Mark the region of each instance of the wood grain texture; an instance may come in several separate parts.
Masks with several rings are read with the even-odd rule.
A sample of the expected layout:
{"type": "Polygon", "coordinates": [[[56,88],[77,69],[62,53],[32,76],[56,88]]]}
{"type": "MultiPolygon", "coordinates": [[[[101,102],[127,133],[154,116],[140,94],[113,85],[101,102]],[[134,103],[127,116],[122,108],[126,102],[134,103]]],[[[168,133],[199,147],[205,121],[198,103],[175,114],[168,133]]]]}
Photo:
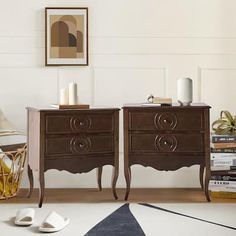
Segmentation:
{"type": "Polygon", "coordinates": [[[173,113],[173,108],[172,110],[170,106],[169,108],[161,109],[163,111],[160,113],[155,112],[157,111],[152,110],[146,111],[142,110],[133,112],[129,115],[131,116],[129,121],[130,123],[130,128],[133,130],[151,130],[155,129],[162,130],[189,130],[187,129],[196,130],[200,130],[203,128],[202,111],[201,109],[196,109],[190,112],[186,109],[182,111],[178,110],[173,113]]]}
{"type": "MultiPolygon", "coordinates": [[[[128,202],[135,202],[170,203],[206,203],[204,192],[199,188],[132,188],[129,197],[128,202]]],[[[117,188],[116,191],[118,196],[118,200],[115,200],[112,196],[112,188],[104,188],[103,191],[100,191],[96,188],[83,188],[77,189],[73,188],[67,189],[49,189],[45,188],[45,203],[92,203],[127,202],[123,200],[126,192],[126,188],[117,188]]],[[[38,189],[34,189],[31,198],[27,198],[28,189],[21,189],[19,193],[16,197],[6,200],[0,201],[0,204],[23,203],[33,203],[37,204],[38,200],[38,189]]],[[[213,198],[210,200],[214,203],[236,203],[236,199],[213,198]]]]}
{"type": "Polygon", "coordinates": [[[44,199],[45,180],[44,176],[44,172],[50,169],[66,170],[72,173],[85,173],[98,168],[98,187],[102,190],[101,179],[103,165],[109,165],[113,166],[112,187],[114,196],[117,200],[117,195],[115,189],[119,171],[118,169],[119,165],[119,109],[98,109],[72,110],[27,108],[28,112],[28,131],[29,137],[28,141],[29,145],[28,166],[28,175],[30,182],[30,193],[32,192],[33,180],[32,171],[39,170],[38,173],[40,189],[39,196],[39,207],[41,207],[44,199]]]}
{"type": "Polygon", "coordinates": [[[130,167],[135,164],[139,164],[145,167],[152,167],[157,170],[161,170],[172,171],[177,170],[183,167],[189,167],[193,165],[200,165],[200,170],[199,177],[202,188],[203,186],[203,177],[204,169],[206,169],[205,186],[205,194],[208,201],[210,201],[208,190],[208,186],[210,175],[210,155],[209,110],[210,106],[203,104],[194,104],[194,103],[189,106],[179,106],[178,104],[171,106],[156,106],[128,105],[123,107],[124,113],[124,160],[125,176],[127,188],[125,199],[127,200],[129,195],[131,182],[131,171],[130,167]]]}

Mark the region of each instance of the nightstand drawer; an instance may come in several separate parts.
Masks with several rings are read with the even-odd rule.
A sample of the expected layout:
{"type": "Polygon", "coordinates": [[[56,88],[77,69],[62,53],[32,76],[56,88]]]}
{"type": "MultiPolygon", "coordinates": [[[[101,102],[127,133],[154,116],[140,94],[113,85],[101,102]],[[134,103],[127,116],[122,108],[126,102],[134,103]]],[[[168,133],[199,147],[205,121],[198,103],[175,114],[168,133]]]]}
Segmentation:
{"type": "Polygon", "coordinates": [[[193,109],[187,109],[189,110],[177,111],[161,111],[155,112],[151,111],[147,112],[148,111],[142,112],[130,112],[129,115],[129,124],[130,130],[202,130],[203,128],[203,115],[201,110],[193,109]]]}
{"type": "Polygon", "coordinates": [[[129,138],[130,140],[130,152],[172,152],[184,153],[189,152],[203,152],[204,150],[204,140],[202,135],[200,134],[161,134],[159,135],[155,134],[130,134],[129,138]]]}
{"type": "Polygon", "coordinates": [[[74,113],[75,114],[67,115],[63,114],[63,115],[58,114],[52,115],[46,115],[45,121],[46,125],[45,129],[47,134],[61,134],[83,132],[109,132],[114,130],[114,126],[113,115],[111,114],[86,114],[82,113],[78,114],[74,113]]]}
{"type": "Polygon", "coordinates": [[[100,153],[104,153],[113,152],[114,148],[113,145],[114,139],[112,135],[95,135],[97,136],[90,135],[82,136],[78,135],[80,136],[60,137],[47,137],[45,141],[45,148],[46,156],[55,155],[70,155],[100,153]]]}

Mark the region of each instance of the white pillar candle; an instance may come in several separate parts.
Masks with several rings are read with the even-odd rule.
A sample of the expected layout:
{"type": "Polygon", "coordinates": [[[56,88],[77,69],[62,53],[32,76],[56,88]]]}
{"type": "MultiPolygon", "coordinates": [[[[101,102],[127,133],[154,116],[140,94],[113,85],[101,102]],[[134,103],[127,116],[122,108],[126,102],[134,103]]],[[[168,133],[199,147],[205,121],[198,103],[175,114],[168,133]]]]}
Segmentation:
{"type": "Polygon", "coordinates": [[[60,104],[63,105],[68,105],[68,89],[64,88],[63,87],[60,91],[60,104]]]}
{"type": "Polygon", "coordinates": [[[180,78],[182,79],[178,79],[177,84],[177,98],[179,103],[181,103],[181,105],[189,105],[192,101],[192,80],[189,78],[180,78]]]}
{"type": "Polygon", "coordinates": [[[72,83],[69,84],[69,105],[73,105],[77,104],[77,84],[72,82],[72,83]]]}

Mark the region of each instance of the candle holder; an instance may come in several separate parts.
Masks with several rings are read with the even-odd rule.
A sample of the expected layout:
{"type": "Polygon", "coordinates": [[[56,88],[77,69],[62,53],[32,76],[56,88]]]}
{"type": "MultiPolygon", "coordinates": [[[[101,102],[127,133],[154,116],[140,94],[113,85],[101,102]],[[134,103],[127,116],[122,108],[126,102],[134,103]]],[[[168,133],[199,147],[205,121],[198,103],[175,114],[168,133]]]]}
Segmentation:
{"type": "Polygon", "coordinates": [[[78,101],[78,87],[77,83],[72,82],[70,83],[69,83],[68,87],[64,88],[61,89],[60,92],[59,104],[52,104],[51,106],[58,109],[89,109],[91,105],[87,104],[79,104],[78,101]]]}

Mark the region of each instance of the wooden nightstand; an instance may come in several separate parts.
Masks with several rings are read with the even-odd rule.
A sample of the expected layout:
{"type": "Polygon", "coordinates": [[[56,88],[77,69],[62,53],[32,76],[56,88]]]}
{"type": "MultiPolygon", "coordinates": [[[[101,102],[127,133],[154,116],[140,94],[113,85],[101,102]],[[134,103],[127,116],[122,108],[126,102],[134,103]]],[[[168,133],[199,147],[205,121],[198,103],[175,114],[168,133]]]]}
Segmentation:
{"type": "Polygon", "coordinates": [[[210,142],[209,119],[209,106],[204,104],[192,104],[189,106],[181,106],[177,104],[173,104],[172,106],[147,106],[137,105],[127,105],[123,107],[124,113],[124,161],[125,175],[127,186],[125,200],[127,200],[130,192],[131,174],[131,166],[135,164],[152,167],[158,170],[176,170],[182,167],[189,167],[196,164],[200,165],[200,175],[199,173],[201,187],[205,189],[205,194],[208,201],[210,201],[208,189],[210,174],[210,142]],[[205,179],[205,187],[203,178],[204,170],[206,170],[205,179]]]}
{"type": "Polygon", "coordinates": [[[115,188],[118,176],[119,160],[118,141],[119,143],[119,109],[115,108],[107,109],[87,109],[81,110],[45,109],[27,108],[28,114],[28,174],[30,182],[30,191],[29,196],[31,195],[33,187],[33,176],[32,171],[39,171],[40,191],[39,207],[41,207],[43,202],[45,185],[44,172],[50,169],[66,170],[72,173],[81,173],[88,172],[97,167],[97,176],[98,186],[101,191],[102,188],[101,183],[102,169],[104,165],[113,165],[112,191],[116,200],[117,196],[115,188]]]}

